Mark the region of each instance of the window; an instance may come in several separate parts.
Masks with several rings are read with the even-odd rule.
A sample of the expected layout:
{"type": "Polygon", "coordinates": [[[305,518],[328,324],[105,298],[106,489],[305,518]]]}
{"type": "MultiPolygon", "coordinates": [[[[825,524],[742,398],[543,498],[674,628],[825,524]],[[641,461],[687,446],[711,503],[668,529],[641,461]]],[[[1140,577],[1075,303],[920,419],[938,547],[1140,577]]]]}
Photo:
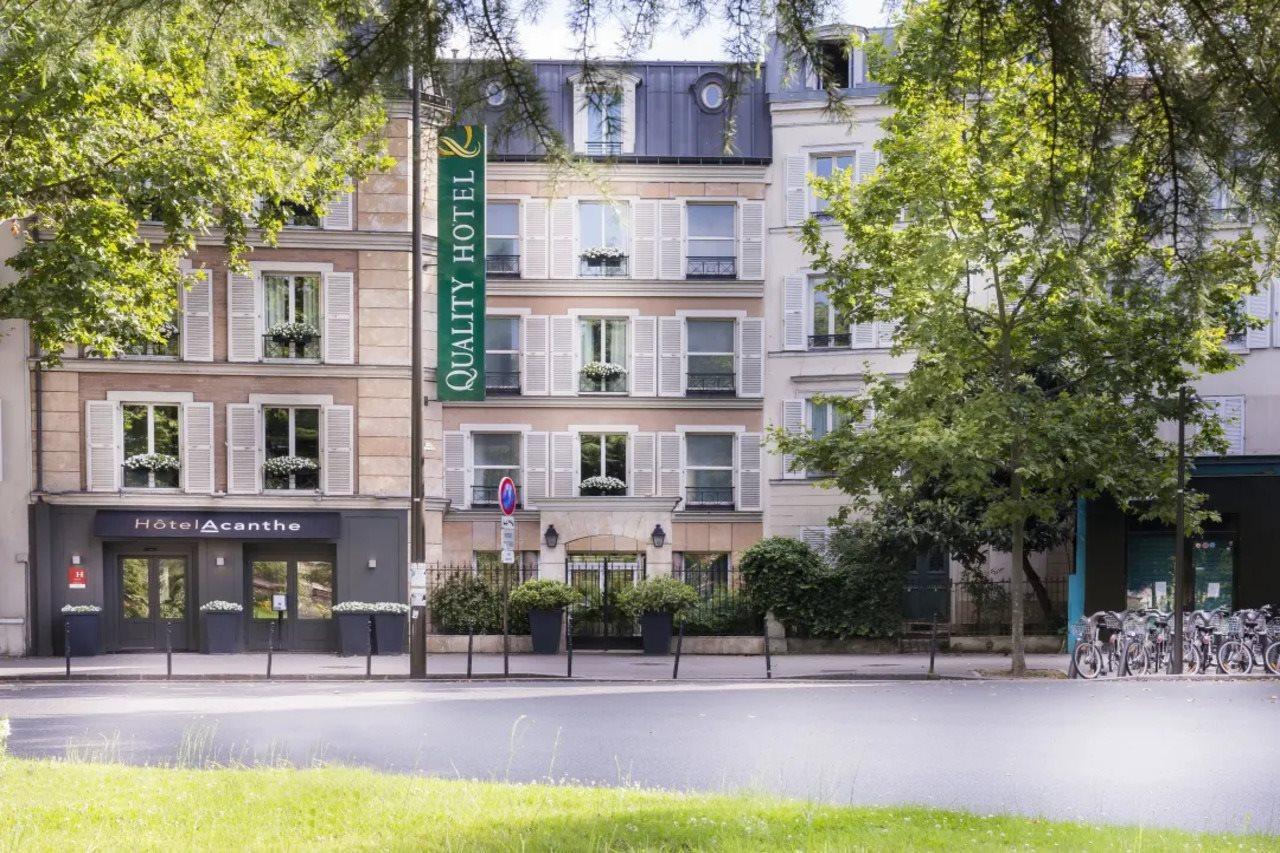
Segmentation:
{"type": "Polygon", "coordinates": [[[519,395],[520,391],[520,318],[516,316],[486,316],[485,335],[485,376],[486,392],[493,394],[519,395]]]}
{"type": "Polygon", "coordinates": [[[814,281],[811,286],[811,325],[812,333],[809,338],[809,348],[838,348],[851,346],[851,337],[850,333],[851,319],[846,311],[830,304],[830,295],[819,287],[821,281],[814,281]]]}
{"type": "Polygon", "coordinates": [[[735,205],[731,203],[691,204],[686,206],[687,226],[687,248],[686,273],[688,278],[734,278],[736,274],[736,250],[735,205]]]}
{"type": "Polygon", "coordinates": [[[735,366],[735,321],[726,319],[688,319],[687,324],[687,393],[691,395],[733,395],[736,389],[735,366]]]}
{"type": "Polygon", "coordinates": [[[726,553],[699,553],[686,552],[673,555],[673,576],[694,588],[699,594],[699,598],[704,601],[714,601],[723,596],[730,586],[730,555],[726,553]]]}
{"type": "MultiPolygon", "coordinates": [[[[854,166],[854,154],[848,152],[816,155],[811,158],[810,173],[821,179],[829,179],[838,172],[847,170],[852,182],[852,170],[854,166]]],[[[830,215],[827,210],[829,204],[827,200],[819,197],[812,193],[812,212],[821,219],[829,219],[830,215]]]]}
{"type": "Polygon", "coordinates": [[[826,41],[819,44],[819,54],[822,66],[819,70],[818,87],[823,88],[830,86],[837,88],[849,88],[853,77],[851,69],[854,53],[848,42],[843,41],[826,41]]]}
{"type": "Polygon", "coordinates": [[[628,362],[627,337],[629,322],[626,318],[596,318],[580,320],[582,367],[580,373],[580,391],[587,393],[626,393],[628,389],[626,366],[628,362]]]}
{"type": "Polygon", "coordinates": [[[592,433],[580,435],[580,475],[579,494],[586,496],[613,495],[625,495],[627,486],[627,450],[628,438],[626,434],[592,433]]]}
{"type": "Polygon", "coordinates": [[[518,277],[520,273],[519,201],[489,201],[486,207],[486,271],[490,276],[501,277],[518,277]]]}
{"type": "Polygon", "coordinates": [[[733,450],[734,436],[729,434],[687,434],[686,439],[686,472],[687,482],[686,507],[691,509],[732,507],[734,501],[733,450]]]}
{"type": "MultiPolygon", "coordinates": [[[[806,420],[811,436],[816,439],[821,438],[838,429],[846,422],[845,414],[829,402],[817,402],[811,399],[806,402],[806,420]]],[[[813,469],[808,469],[805,474],[811,478],[823,478],[831,476],[832,472],[813,469]]]]}
{"type": "Polygon", "coordinates": [[[1218,222],[1245,222],[1248,218],[1248,211],[1239,201],[1226,182],[1218,180],[1211,185],[1208,202],[1210,220],[1218,222]]]}
{"type": "Polygon", "coordinates": [[[295,274],[263,273],[265,333],[264,338],[264,357],[271,358],[320,359],[320,275],[315,273],[295,274]]]}
{"type": "Polygon", "coordinates": [[[320,430],[320,408],[267,406],[263,410],[265,441],[264,485],[266,489],[283,490],[315,490],[319,488],[320,430]]]}
{"type": "Polygon", "coordinates": [[[161,332],[165,339],[162,343],[149,340],[141,341],[125,347],[122,354],[127,357],[156,357],[179,358],[181,350],[181,330],[182,326],[181,307],[181,301],[179,297],[173,317],[163,324],[161,332]]]}
{"type": "Polygon", "coordinates": [[[498,487],[503,477],[509,477],[518,484],[520,471],[520,433],[476,433],[472,435],[473,449],[473,480],[471,500],[472,505],[498,505],[498,487]]]}
{"type": "Polygon", "coordinates": [[[579,203],[579,245],[581,256],[580,275],[594,277],[626,276],[628,267],[627,258],[629,251],[629,206],[599,201],[585,201],[579,203]]]}
{"type": "Polygon", "coordinates": [[[593,155],[616,155],[621,153],[622,145],[622,122],[623,96],[621,90],[616,88],[608,88],[586,92],[586,133],[587,153],[593,155]]]}
{"type": "Polygon", "coordinates": [[[142,404],[123,404],[122,409],[123,459],[123,487],[128,488],[178,488],[180,477],[179,410],[178,405],[142,404]]]}
{"type": "Polygon", "coordinates": [[[486,84],[484,92],[486,103],[492,107],[500,107],[504,105],[506,101],[506,90],[500,82],[495,80],[486,84]]]}
{"type": "Polygon", "coordinates": [[[702,106],[709,111],[718,111],[724,106],[725,100],[725,93],[723,85],[714,79],[704,84],[699,93],[699,99],[702,106]]]}

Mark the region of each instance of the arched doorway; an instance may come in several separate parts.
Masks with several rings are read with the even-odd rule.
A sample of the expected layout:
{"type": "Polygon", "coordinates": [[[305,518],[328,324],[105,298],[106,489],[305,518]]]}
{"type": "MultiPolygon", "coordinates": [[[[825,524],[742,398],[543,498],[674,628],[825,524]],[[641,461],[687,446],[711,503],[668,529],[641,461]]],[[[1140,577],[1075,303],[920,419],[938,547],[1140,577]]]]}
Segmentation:
{"type": "Polygon", "coordinates": [[[569,551],[566,562],[566,581],[584,596],[585,602],[572,610],[572,634],[575,645],[584,648],[639,648],[639,632],[635,621],[621,612],[617,605],[618,594],[645,578],[645,555],[642,551],[569,551]]]}

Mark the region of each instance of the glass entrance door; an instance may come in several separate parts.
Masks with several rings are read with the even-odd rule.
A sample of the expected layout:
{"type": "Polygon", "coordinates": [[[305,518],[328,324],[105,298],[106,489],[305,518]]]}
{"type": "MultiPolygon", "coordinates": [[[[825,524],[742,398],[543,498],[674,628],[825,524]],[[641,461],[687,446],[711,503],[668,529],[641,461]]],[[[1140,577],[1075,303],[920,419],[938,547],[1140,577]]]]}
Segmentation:
{"type": "MultiPolygon", "coordinates": [[[[1173,534],[1157,533],[1130,534],[1127,547],[1127,607],[1132,609],[1155,608],[1166,611],[1172,607],[1175,554],[1173,534]]],[[[1211,533],[1188,542],[1189,555],[1195,578],[1194,608],[1210,609],[1222,606],[1234,608],[1233,585],[1235,562],[1235,535],[1228,533],[1211,533]]]]}
{"type": "Polygon", "coordinates": [[[335,569],[333,559],[263,555],[248,562],[246,599],[250,601],[248,635],[251,649],[266,649],[270,639],[277,650],[304,651],[332,651],[335,641],[331,607],[334,603],[335,569]],[[281,616],[272,606],[275,595],[285,595],[286,607],[281,616]]]}
{"type": "Polygon", "coordinates": [[[126,556],[119,557],[117,566],[118,646],[123,650],[163,650],[171,641],[173,650],[187,650],[190,645],[189,615],[191,611],[187,558],[175,556],[126,556]]]}

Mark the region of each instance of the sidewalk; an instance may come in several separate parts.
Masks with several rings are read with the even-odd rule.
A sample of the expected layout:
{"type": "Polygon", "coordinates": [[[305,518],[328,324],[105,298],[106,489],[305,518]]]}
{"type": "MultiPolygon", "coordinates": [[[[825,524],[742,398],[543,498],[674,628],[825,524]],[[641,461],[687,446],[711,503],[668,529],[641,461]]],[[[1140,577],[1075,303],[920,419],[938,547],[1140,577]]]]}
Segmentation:
{"type": "MultiPolygon", "coordinates": [[[[832,655],[781,655],[772,657],[773,679],[926,679],[929,661],[928,654],[832,655]]],[[[574,679],[635,682],[671,680],[674,657],[647,657],[636,652],[610,652],[586,651],[573,654],[574,679]]],[[[174,680],[262,679],[266,677],[267,654],[212,655],[176,653],[172,656],[174,680]]],[[[72,679],[116,680],[165,679],[167,657],[162,653],[110,654],[72,660],[72,679]]],[[[284,680],[365,679],[366,658],[302,653],[278,653],[272,660],[273,678],[284,680]]],[[[681,681],[753,680],[765,678],[766,663],[763,656],[682,655],[678,674],[681,681]]],[[[1008,669],[1008,656],[995,654],[939,654],[934,668],[938,678],[979,678],[979,673],[1008,669]]],[[[61,680],[66,677],[63,658],[0,658],[0,681],[61,680]]],[[[510,676],[532,678],[565,678],[567,656],[510,655],[510,676]]],[[[430,678],[465,679],[466,654],[431,654],[427,663],[430,678]]],[[[407,655],[372,658],[372,676],[377,679],[407,679],[410,662],[407,655]]],[[[472,662],[474,678],[502,678],[502,655],[475,655],[472,662]]],[[[1027,655],[1027,668],[1065,672],[1067,660],[1064,655],[1027,655]]]]}

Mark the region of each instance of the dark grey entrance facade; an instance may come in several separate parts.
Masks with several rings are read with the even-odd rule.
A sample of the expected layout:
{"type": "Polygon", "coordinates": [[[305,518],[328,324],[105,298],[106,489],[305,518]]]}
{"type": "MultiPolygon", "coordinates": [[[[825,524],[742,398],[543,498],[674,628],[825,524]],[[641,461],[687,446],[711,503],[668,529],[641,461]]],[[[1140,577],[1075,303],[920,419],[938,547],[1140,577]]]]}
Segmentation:
{"type": "Polygon", "coordinates": [[[277,651],[333,651],[337,645],[332,606],[346,600],[407,602],[407,511],[402,509],[272,510],[268,508],[220,509],[40,504],[33,506],[35,654],[48,655],[62,652],[62,606],[92,604],[102,608],[102,649],[109,651],[198,650],[201,642],[200,605],[219,599],[243,605],[242,643],[250,649],[266,648],[269,631],[277,651]],[[84,569],[84,589],[72,588],[68,571],[73,567],[84,569]],[[274,595],[285,595],[286,608],[282,618],[272,608],[274,595]]]}

